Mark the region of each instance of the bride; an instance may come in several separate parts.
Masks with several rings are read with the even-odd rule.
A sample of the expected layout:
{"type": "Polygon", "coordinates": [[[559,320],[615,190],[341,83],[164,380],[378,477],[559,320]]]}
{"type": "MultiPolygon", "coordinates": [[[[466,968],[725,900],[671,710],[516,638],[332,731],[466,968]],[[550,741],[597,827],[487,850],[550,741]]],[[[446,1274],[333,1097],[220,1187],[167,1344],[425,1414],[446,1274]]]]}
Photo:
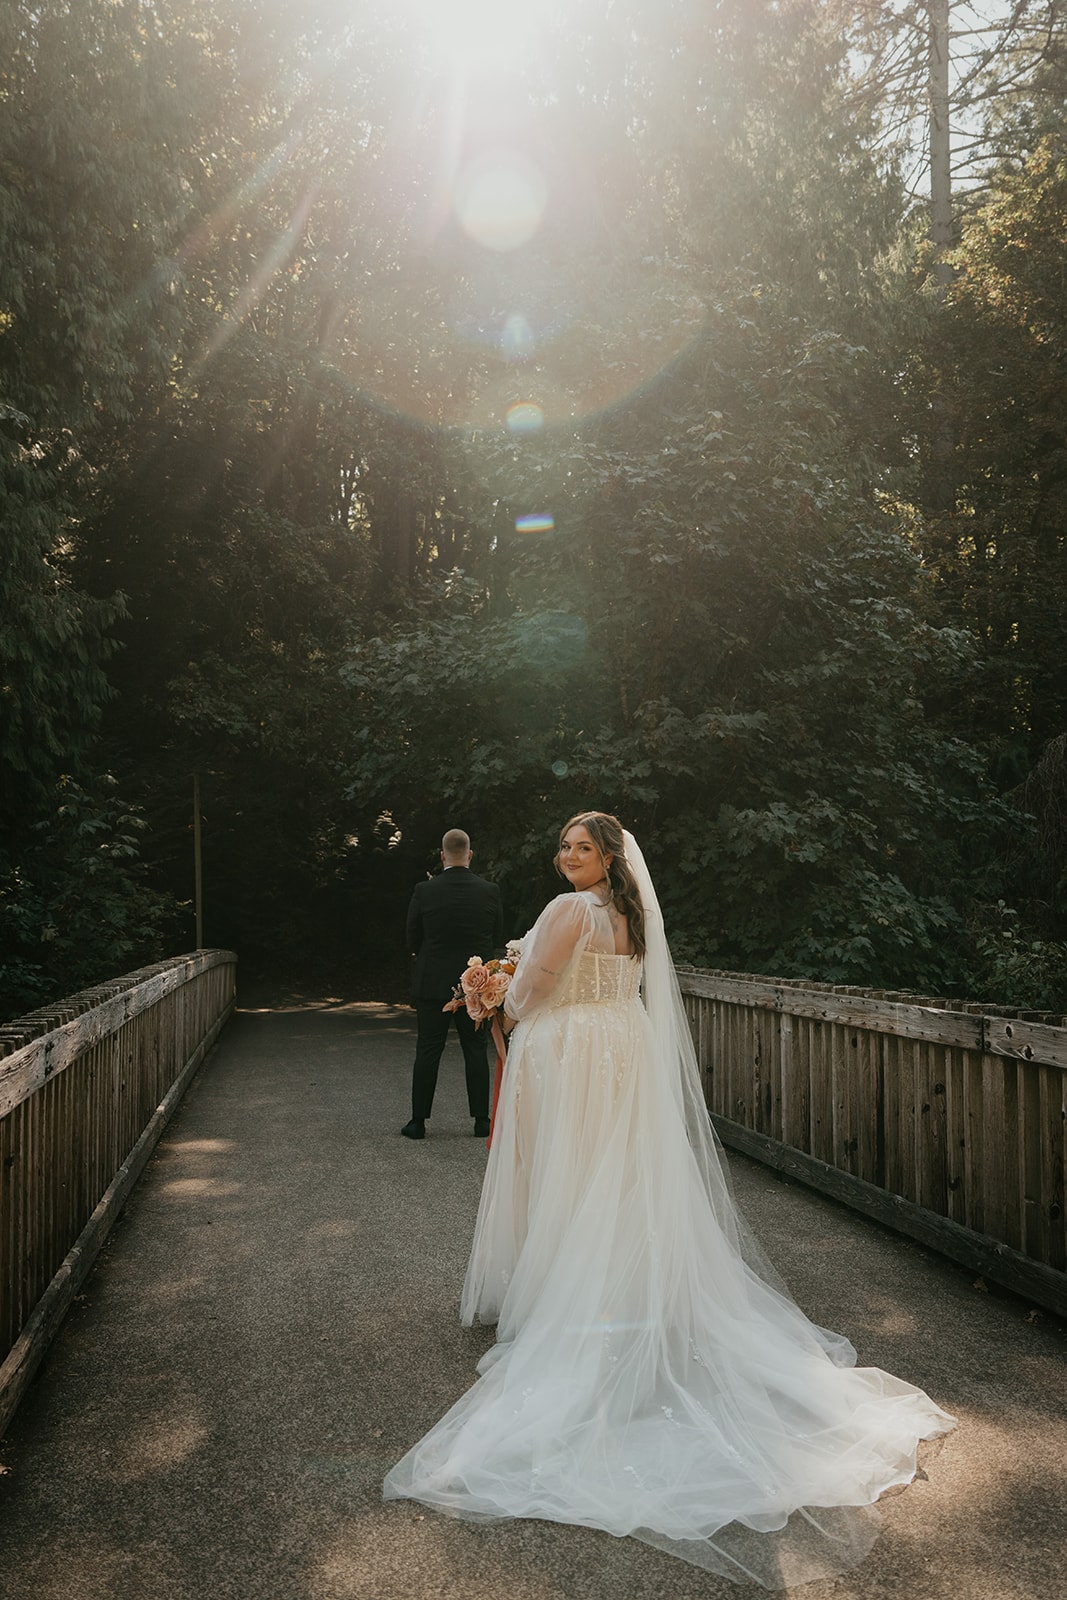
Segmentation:
{"type": "Polygon", "coordinates": [[[513,1030],[462,1301],[462,1322],[497,1322],[497,1342],[480,1361],[478,1381],[388,1474],[383,1491],[471,1519],[542,1518],[633,1536],[736,1581],[783,1588],[840,1572],[862,1560],[878,1533],[878,1496],[914,1477],[918,1441],[948,1431],[955,1421],[919,1389],[876,1368],[857,1368],[849,1341],[809,1323],[777,1278],[733,1204],[711,1124],[654,889],[640,850],[613,816],[588,811],[563,828],[555,864],[572,888],[549,903],[526,939],[505,1003],[505,1029],[513,1030]]]}

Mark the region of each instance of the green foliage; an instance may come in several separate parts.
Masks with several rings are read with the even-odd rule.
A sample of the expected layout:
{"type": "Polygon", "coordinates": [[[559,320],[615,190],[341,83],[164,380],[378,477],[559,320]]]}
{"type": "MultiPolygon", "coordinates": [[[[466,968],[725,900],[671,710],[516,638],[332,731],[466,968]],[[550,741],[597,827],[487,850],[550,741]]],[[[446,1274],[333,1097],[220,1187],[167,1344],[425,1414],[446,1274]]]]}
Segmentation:
{"type": "Polygon", "coordinates": [[[397,953],[405,894],[446,823],[472,829],[480,866],[505,880],[513,926],[526,922],[555,885],[546,868],[559,822],[583,805],[616,808],[649,845],[680,956],[845,981],[945,988],[1005,962],[1007,945],[976,945],[973,903],[1011,895],[1004,863],[1026,831],[992,796],[973,745],[993,730],[1025,767],[1062,722],[1058,239],[1063,165],[1052,144],[972,220],[952,311],[927,319],[901,240],[906,204],[897,174],[874,149],[881,108],[850,97],[846,36],[826,9],[737,0],[635,0],[549,12],[541,44],[496,81],[473,79],[465,103],[406,5],[163,0],[153,8],[17,1],[0,26],[0,507],[9,536],[0,577],[0,797],[12,826],[3,911],[19,942],[11,993],[74,987],[80,938],[121,966],[161,910],[144,888],[189,900],[191,774],[201,779],[207,939],[282,970],[397,953]],[[501,145],[518,148],[546,180],[542,224],[520,250],[486,248],[451,206],[456,172],[501,145]],[[951,519],[923,516],[928,408],[948,372],[959,396],[961,495],[951,519]],[[509,407],[541,402],[547,425],[527,438],[506,429],[509,407]],[[105,764],[120,777],[109,799],[89,777],[105,764]],[[518,532],[527,513],[551,516],[549,532],[518,532]]]}
{"type": "MultiPolygon", "coordinates": [[[[773,295],[746,293],[740,304],[718,305],[703,345],[660,386],[656,411],[644,405],[574,435],[560,435],[494,466],[513,500],[549,484],[558,527],[543,537],[501,536],[498,555],[513,611],[491,615],[475,587],[443,589],[390,633],[356,647],[344,679],[359,697],[350,761],[352,791],[388,808],[403,828],[436,833],[453,812],[469,820],[524,910],[524,877],[549,855],[555,829],[571,810],[599,804],[619,811],[642,837],[659,874],[677,949],[691,960],[843,980],[941,985],[960,978],[966,936],[958,889],[970,870],[960,840],[979,854],[997,819],[974,754],[925,722],[921,696],[959,673],[968,645],[960,633],[932,628],[921,612],[918,566],[898,526],[871,501],[842,408],[866,357],[788,311],[773,295]]],[[[500,578],[489,576],[496,613],[501,609],[500,578]]]]}
{"type": "Polygon", "coordinates": [[[1024,772],[1046,741],[1064,730],[1067,716],[1067,481],[1067,314],[1064,307],[1062,262],[1067,216],[1067,153],[1061,139],[1042,142],[1018,174],[1004,173],[965,223],[959,270],[945,315],[934,324],[918,378],[925,395],[934,362],[951,408],[956,486],[952,511],[929,518],[922,539],[926,563],[936,580],[940,614],[970,627],[980,641],[980,666],[965,702],[952,708],[957,726],[976,737],[994,739],[1007,758],[1014,749],[1024,772]]]}
{"type": "Polygon", "coordinates": [[[113,583],[92,596],[77,582],[76,559],[83,526],[123,425],[165,377],[173,351],[175,309],[159,267],[181,181],[166,153],[187,115],[170,79],[162,38],[124,6],[72,6],[47,3],[5,8],[0,30],[0,513],[5,535],[0,570],[0,810],[4,839],[0,910],[12,942],[5,997],[11,1006],[58,994],[153,941],[159,906],[128,866],[134,814],[92,780],[103,709],[111,692],[107,671],[125,604],[113,583]],[[56,783],[66,795],[56,811],[56,783]]]}
{"type": "Polygon", "coordinates": [[[64,762],[75,762],[88,748],[109,689],[104,667],[114,648],[108,632],[122,610],[122,599],[93,599],[74,588],[63,546],[64,508],[71,504],[56,484],[58,476],[37,468],[27,443],[0,433],[0,520],[4,528],[4,548],[0,560],[0,824],[8,831],[17,827],[28,806],[38,802],[64,762]]]}
{"type": "Polygon", "coordinates": [[[86,789],[70,777],[62,777],[52,797],[50,812],[35,823],[29,844],[15,861],[5,857],[0,863],[0,1014],[14,1016],[164,956],[170,903],[146,883],[139,856],[145,821],[122,801],[113,778],[105,773],[86,789]]]}
{"type": "Polygon", "coordinates": [[[975,907],[973,993],[996,1004],[1050,1012],[1061,1017],[1067,1016],[1067,944],[1034,937],[1032,931],[1023,926],[1019,912],[1001,899],[994,904],[975,907]]]}

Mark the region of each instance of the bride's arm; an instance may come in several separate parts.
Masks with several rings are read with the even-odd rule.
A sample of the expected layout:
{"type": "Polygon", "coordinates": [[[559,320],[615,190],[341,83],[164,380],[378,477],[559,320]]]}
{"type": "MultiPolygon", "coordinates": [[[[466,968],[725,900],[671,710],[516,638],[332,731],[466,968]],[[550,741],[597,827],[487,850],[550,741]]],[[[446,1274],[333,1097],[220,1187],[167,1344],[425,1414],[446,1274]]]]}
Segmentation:
{"type": "MultiPolygon", "coordinates": [[[[543,1004],[551,995],[563,971],[581,944],[588,940],[592,916],[585,900],[576,894],[564,894],[549,904],[523,943],[522,955],[504,1000],[503,1009],[512,1026],[543,1004]]],[[[510,1031],[505,1020],[505,1031],[510,1031]]]]}

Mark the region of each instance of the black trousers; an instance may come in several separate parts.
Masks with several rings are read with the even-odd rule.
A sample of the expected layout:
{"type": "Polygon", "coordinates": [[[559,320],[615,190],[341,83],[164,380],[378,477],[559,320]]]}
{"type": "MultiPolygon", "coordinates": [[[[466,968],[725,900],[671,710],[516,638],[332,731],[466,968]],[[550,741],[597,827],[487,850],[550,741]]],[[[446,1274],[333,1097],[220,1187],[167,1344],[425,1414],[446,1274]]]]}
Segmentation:
{"type": "Polygon", "coordinates": [[[415,1003],[418,1029],[412,1088],[412,1116],[420,1121],[430,1117],[440,1061],[454,1016],[464,1059],[469,1112],[473,1118],[489,1118],[489,1068],[487,1051],[490,1028],[486,1022],[478,1029],[464,1008],[452,1013],[442,1011],[444,1000],[425,1000],[417,999],[415,1003]]]}

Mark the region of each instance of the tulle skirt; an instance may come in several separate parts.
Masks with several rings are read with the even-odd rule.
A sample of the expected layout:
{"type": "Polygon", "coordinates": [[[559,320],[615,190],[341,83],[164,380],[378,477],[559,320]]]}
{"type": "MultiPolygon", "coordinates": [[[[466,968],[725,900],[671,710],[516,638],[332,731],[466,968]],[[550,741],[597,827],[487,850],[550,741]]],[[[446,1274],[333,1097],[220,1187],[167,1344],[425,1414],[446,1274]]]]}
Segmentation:
{"type": "Polygon", "coordinates": [[[559,1006],[519,1025],[510,1050],[461,1307],[462,1320],[497,1321],[498,1341],[479,1364],[479,1380],[388,1474],[385,1498],[409,1497],[467,1519],[541,1518],[635,1536],[716,1573],[778,1589],[846,1570],[863,1558],[878,1532],[877,1498],[914,1476],[918,1442],[951,1429],[954,1421],[919,1389],[877,1368],[857,1368],[849,1341],[811,1324],[783,1291],[744,1263],[729,1202],[708,1195],[644,1008],[635,1000],[559,1006]]]}

